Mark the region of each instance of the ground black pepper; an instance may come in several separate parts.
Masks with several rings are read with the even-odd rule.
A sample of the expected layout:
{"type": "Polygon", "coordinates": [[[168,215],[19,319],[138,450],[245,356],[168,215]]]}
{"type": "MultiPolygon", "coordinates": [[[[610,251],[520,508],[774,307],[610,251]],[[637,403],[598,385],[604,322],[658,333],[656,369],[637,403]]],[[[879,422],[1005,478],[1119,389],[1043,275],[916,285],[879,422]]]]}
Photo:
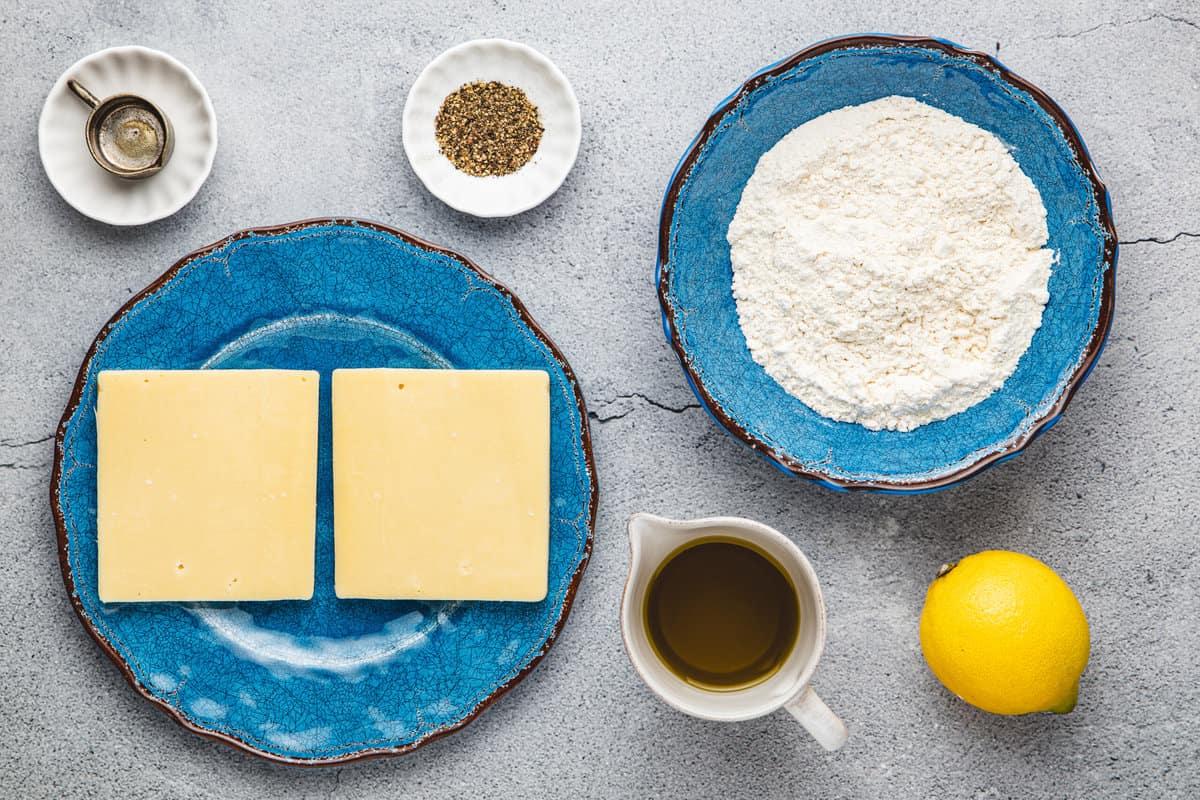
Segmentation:
{"type": "Polygon", "coordinates": [[[466,83],[443,101],[435,121],[435,135],[441,151],[458,170],[474,176],[498,176],[516,172],[530,160],[538,149],[544,129],[537,109],[522,90],[495,81],[466,83]]]}

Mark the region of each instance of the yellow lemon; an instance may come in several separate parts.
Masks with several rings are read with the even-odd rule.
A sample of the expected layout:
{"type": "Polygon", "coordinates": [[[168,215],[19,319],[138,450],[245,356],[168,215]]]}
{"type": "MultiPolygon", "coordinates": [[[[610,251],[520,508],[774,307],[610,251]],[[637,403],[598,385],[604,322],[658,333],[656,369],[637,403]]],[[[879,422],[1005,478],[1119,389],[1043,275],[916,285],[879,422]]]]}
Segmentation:
{"type": "Polygon", "coordinates": [[[1082,608],[1068,585],[1043,562],[1022,553],[992,550],[973,554],[954,564],[943,565],[928,590],[920,621],[920,639],[925,659],[936,677],[953,693],[974,706],[996,714],[1013,715],[1044,711],[1069,713],[1076,705],[1080,677],[1088,661],[1090,645],[1089,628],[1082,608]]]}

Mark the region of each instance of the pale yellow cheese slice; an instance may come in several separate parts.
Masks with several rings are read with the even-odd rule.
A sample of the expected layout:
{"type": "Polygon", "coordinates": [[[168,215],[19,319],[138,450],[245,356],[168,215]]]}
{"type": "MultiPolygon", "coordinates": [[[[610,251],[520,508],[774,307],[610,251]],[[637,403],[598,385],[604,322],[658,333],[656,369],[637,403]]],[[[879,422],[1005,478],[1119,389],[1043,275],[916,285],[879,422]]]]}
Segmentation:
{"type": "Polygon", "coordinates": [[[101,371],[96,413],[98,458],[97,472],[98,590],[101,601],[185,601],[306,599],[312,597],[314,580],[317,437],[319,375],[315,372],[275,370],[200,370],[192,371],[101,371]]]}
{"type": "Polygon", "coordinates": [[[347,369],[333,373],[333,431],[335,515],[335,584],[339,598],[452,599],[538,601],[546,596],[549,534],[549,384],[546,372],[389,369],[347,369]]]}

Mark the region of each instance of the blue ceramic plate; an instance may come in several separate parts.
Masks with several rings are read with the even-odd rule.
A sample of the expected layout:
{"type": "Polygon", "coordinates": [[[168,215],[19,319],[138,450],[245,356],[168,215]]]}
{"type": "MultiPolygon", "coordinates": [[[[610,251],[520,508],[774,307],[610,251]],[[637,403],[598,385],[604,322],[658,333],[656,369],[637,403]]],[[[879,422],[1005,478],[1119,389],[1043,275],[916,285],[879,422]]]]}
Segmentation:
{"type": "Polygon", "coordinates": [[[51,492],[66,586],[83,624],[139,692],[193,731],[275,760],[323,764],[404,752],[463,726],[528,673],[547,652],[564,623],[591,548],[597,492],[584,400],[568,364],[511,293],[462,257],[379,225],[351,220],[325,220],[243,232],[185,258],[119,311],[92,344],[59,429],[51,492]],[[312,601],[229,604],[102,604],[97,597],[95,378],[104,369],[308,368],[321,374],[316,583],[312,601]],[[549,373],[551,389],[551,522],[548,597],[541,603],[434,602],[345,600],[334,597],[329,376],[335,367],[535,368],[549,373]]]}
{"type": "Polygon", "coordinates": [[[729,432],[784,470],[834,488],[910,492],[946,487],[1016,454],[1058,418],[1100,354],[1113,314],[1116,237],[1107,196],[1075,128],[1052,100],[984,54],[967,51],[940,40],[868,35],[825,41],[755,75],[717,109],[678,166],[665,198],[660,227],[658,282],[666,332],[701,402],[729,432]],[[964,412],[909,432],[877,431],[824,418],[787,393],[752,359],[741,331],[731,290],[732,271],[726,233],[742,193],[761,156],[795,127],[826,112],[896,94],[913,97],[989,130],[1003,140],[1040,192],[1048,212],[1049,246],[1058,253],[1041,326],[1014,373],[997,393],[964,412]]]}

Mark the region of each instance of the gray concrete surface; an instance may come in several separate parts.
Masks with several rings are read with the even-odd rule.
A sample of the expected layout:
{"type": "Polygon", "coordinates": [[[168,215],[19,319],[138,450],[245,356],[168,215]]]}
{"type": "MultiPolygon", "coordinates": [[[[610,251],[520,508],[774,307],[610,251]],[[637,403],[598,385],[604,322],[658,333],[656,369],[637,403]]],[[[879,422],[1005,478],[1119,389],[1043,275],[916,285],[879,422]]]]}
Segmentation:
{"type": "Polygon", "coordinates": [[[7,0],[0,7],[0,589],[0,796],[9,798],[708,797],[1184,798],[1200,795],[1199,564],[1196,553],[1200,335],[1195,330],[1200,252],[1200,4],[1192,0],[1019,3],[736,3],[314,2],[291,8],[252,2],[92,2],[60,8],[7,0]],[[466,730],[404,758],[315,771],[274,766],[188,734],[134,694],[77,623],[62,587],[47,496],[54,429],[87,344],[114,309],[184,253],[240,228],[333,214],[375,218],[468,253],[515,289],[573,362],[591,405],[602,492],[594,555],[565,634],[538,671],[466,730]],[[991,52],[1053,95],[1077,122],[1111,190],[1122,241],[1116,322],[1105,356],[1061,423],[1020,458],[952,491],[921,497],[842,496],[784,477],[731,441],[696,405],[663,338],[651,280],[660,196],[680,153],[716,102],[753,70],[822,37],[865,30],[936,34],[991,52]],[[830,637],[817,685],[853,729],[845,750],[826,756],[784,715],[724,727],[682,716],[651,697],[624,658],[616,612],[627,560],[623,520],[638,509],[681,515],[750,514],[791,534],[813,559],[828,594],[830,637]],[[208,88],[220,119],[221,147],[212,177],[192,204],[169,220],[138,229],[116,230],[78,216],[50,188],[36,155],[36,119],[50,83],[76,58],[103,47],[134,42],[164,49],[189,64],[208,88]],[[482,222],[456,214],[425,193],[406,163],[399,138],[402,98],[421,66],[453,43],[489,34],[525,41],[550,55],[574,83],[586,125],[579,163],[563,189],[542,207],[510,221],[482,222]],[[927,581],[943,561],[990,546],[1026,550],[1055,566],[1076,589],[1090,618],[1094,644],[1077,711],[1066,717],[998,718],[976,711],[942,691],[921,659],[915,626],[927,581]]]}

